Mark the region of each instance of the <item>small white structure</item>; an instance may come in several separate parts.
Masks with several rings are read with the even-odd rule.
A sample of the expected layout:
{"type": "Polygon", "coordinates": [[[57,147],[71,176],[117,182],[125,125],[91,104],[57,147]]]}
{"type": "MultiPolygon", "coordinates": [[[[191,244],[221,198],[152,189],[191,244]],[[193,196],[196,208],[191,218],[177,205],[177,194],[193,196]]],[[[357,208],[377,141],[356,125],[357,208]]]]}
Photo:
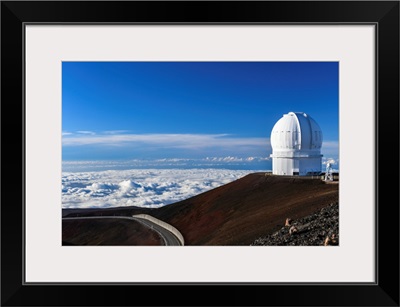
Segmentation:
{"type": "Polygon", "coordinates": [[[325,177],[324,180],[327,181],[333,181],[333,176],[331,163],[328,162],[326,165],[325,177]]]}
{"type": "Polygon", "coordinates": [[[270,139],[272,148],[272,161],[273,174],[278,175],[297,175],[301,176],[312,175],[318,175],[321,171],[321,149],[323,137],[322,132],[318,124],[308,114],[301,112],[289,112],[288,114],[284,114],[282,118],[277,121],[272,130],[270,139]]]}

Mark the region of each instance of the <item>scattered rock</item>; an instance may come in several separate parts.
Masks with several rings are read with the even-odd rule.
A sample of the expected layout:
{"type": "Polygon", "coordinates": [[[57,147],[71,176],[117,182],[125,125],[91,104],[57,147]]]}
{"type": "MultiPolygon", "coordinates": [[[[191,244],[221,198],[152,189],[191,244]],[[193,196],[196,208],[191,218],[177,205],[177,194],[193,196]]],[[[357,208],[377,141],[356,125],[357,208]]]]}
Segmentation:
{"type": "Polygon", "coordinates": [[[291,226],[289,230],[289,234],[291,235],[297,232],[298,230],[295,226],[291,226]]]}
{"type": "Polygon", "coordinates": [[[338,241],[335,234],[334,233],[330,236],[331,237],[327,236],[324,242],[324,246],[333,245],[338,245],[338,241]]]}
{"type": "Polygon", "coordinates": [[[337,202],[331,204],[312,214],[303,218],[296,220],[286,219],[284,227],[277,231],[255,240],[251,245],[260,245],[271,246],[278,245],[283,246],[287,245],[292,246],[305,246],[309,245],[332,246],[339,245],[339,206],[337,202]]]}

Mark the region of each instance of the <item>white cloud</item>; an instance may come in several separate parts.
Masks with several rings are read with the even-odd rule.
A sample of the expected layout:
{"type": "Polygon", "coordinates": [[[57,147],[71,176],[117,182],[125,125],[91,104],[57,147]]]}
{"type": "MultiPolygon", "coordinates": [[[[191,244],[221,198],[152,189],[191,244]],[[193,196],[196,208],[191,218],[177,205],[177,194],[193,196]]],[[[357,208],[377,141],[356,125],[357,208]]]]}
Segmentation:
{"type": "Polygon", "coordinates": [[[323,166],[322,171],[324,171],[326,170],[326,166],[329,162],[331,166],[333,171],[336,172],[340,171],[339,170],[339,160],[338,158],[328,157],[324,157],[323,156],[322,161],[323,166]]]}
{"type": "Polygon", "coordinates": [[[322,163],[323,165],[327,165],[325,164],[330,163],[332,165],[338,165],[339,163],[339,159],[335,159],[331,157],[324,157],[322,163]]]}
{"type": "Polygon", "coordinates": [[[63,161],[62,168],[64,172],[91,171],[114,170],[118,169],[125,170],[129,169],[158,168],[181,168],[179,169],[197,168],[201,169],[208,168],[253,169],[265,169],[271,167],[271,159],[269,156],[259,157],[252,156],[248,157],[228,156],[224,157],[188,158],[174,158],[152,159],[136,159],[116,161],[117,160],[107,161],[63,161]]]}
{"type": "Polygon", "coordinates": [[[104,134],[117,134],[126,133],[130,131],[128,130],[107,130],[109,131],[104,131],[104,134]]]}
{"type": "Polygon", "coordinates": [[[191,197],[211,189],[238,179],[254,171],[246,171],[219,169],[189,169],[185,170],[175,169],[162,170],[152,169],[145,169],[143,170],[133,170],[69,173],[63,173],[62,178],[62,204],[63,208],[82,208],[97,207],[102,208],[120,206],[159,207],[191,197]]]}
{"type": "Polygon", "coordinates": [[[87,135],[95,135],[95,132],[83,130],[79,131],[77,131],[77,133],[87,135]]]}
{"type": "Polygon", "coordinates": [[[270,157],[239,157],[231,156],[228,156],[224,157],[208,157],[204,159],[205,161],[218,162],[228,162],[226,163],[233,162],[255,162],[266,161],[270,160],[270,157]]]}
{"type": "Polygon", "coordinates": [[[63,146],[98,145],[102,145],[117,146],[132,143],[163,146],[171,148],[192,149],[216,147],[234,147],[239,148],[242,146],[262,146],[264,147],[269,145],[269,139],[256,137],[242,138],[234,137],[227,134],[133,134],[113,133],[95,134],[94,132],[86,131],[78,131],[79,133],[85,135],[76,135],[63,138],[63,146]]]}

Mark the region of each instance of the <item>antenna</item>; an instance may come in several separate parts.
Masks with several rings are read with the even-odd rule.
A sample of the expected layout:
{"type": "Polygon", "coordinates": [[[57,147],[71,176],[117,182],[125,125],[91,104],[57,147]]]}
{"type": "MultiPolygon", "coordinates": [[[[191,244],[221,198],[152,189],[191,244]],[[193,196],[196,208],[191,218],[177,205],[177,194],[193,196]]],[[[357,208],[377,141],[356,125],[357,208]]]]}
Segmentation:
{"type": "Polygon", "coordinates": [[[323,180],[328,181],[333,181],[332,168],[331,163],[329,162],[326,164],[325,179],[323,180]]]}

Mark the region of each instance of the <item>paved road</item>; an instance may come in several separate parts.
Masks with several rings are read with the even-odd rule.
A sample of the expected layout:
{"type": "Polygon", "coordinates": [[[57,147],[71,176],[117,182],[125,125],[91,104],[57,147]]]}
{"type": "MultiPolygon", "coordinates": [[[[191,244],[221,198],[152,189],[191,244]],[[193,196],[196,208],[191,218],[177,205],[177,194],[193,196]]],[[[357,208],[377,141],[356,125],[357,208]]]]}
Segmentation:
{"type": "Polygon", "coordinates": [[[173,233],[159,225],[156,224],[146,219],[141,218],[137,217],[119,216],[91,216],[87,217],[71,217],[63,218],[63,220],[71,220],[94,219],[126,219],[135,221],[140,223],[157,232],[163,240],[165,245],[170,246],[177,246],[182,245],[180,241],[178,239],[173,233]]]}

